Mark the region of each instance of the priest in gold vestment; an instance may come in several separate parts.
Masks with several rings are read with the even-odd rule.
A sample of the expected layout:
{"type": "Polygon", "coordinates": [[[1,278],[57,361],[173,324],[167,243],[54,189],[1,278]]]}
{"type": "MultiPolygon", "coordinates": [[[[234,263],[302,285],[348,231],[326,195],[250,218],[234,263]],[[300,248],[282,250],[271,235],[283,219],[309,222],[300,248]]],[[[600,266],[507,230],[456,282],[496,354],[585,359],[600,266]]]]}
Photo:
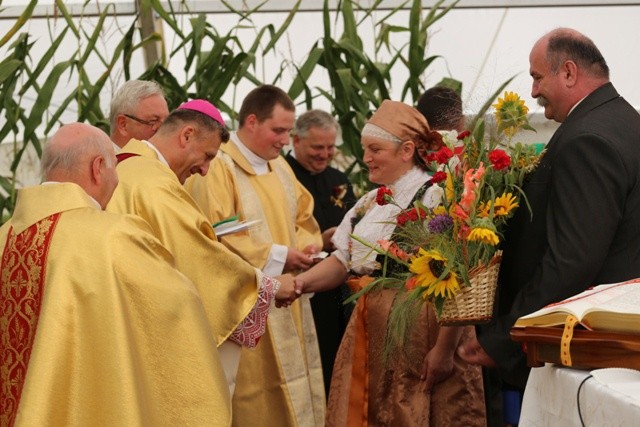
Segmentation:
{"type": "Polygon", "coordinates": [[[1,259],[0,354],[0,426],[88,426],[229,425],[231,421],[229,393],[213,336],[197,291],[189,280],[175,269],[172,256],[150,232],[150,227],[139,218],[102,212],[118,182],[115,170],[115,158],[109,138],[100,129],[77,123],[64,126],[53,136],[44,151],[42,161],[45,184],[20,190],[13,217],[0,228],[1,259]]]}
{"type": "MultiPolygon", "coordinates": [[[[212,223],[240,214],[241,219],[261,221],[247,232],[225,236],[221,240],[225,245],[255,266],[272,275],[307,269],[314,261],[309,255],[323,246],[319,227],[313,216],[313,198],[299,182],[285,160],[278,155],[283,145],[288,144],[288,136],[294,122],[294,105],[286,94],[276,87],[267,85],[255,89],[244,100],[239,113],[240,128],[212,162],[210,172],[205,177],[195,176],[185,184],[212,223]]],[[[324,425],[325,395],[317,339],[308,297],[303,297],[292,304],[290,310],[279,310],[270,314],[267,330],[255,350],[242,349],[236,388],[232,398],[233,424],[237,426],[299,426],[303,427],[324,425]]]]}
{"type": "Polygon", "coordinates": [[[262,273],[217,241],[212,226],[182,185],[189,176],[195,173],[206,174],[211,160],[216,154],[221,143],[228,135],[219,112],[212,104],[202,100],[194,100],[186,103],[170,114],[150,141],[131,140],[118,154],[119,162],[117,167],[120,183],[107,207],[109,211],[134,214],[143,218],[152,228],[154,233],[175,257],[177,269],[192,280],[200,294],[222,355],[224,368],[232,391],[241,346],[254,348],[266,329],[266,320],[272,300],[291,301],[295,299],[291,276],[281,276],[276,280],[262,273]]]}

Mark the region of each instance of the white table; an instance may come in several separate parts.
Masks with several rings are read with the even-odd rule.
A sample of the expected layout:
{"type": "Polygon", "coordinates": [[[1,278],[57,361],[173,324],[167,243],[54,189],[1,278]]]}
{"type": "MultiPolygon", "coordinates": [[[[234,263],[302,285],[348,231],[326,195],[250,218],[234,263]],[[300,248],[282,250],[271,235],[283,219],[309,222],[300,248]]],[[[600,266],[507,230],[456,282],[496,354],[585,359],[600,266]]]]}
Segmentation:
{"type": "MultiPolygon", "coordinates": [[[[581,426],[577,400],[578,390],[582,381],[590,375],[590,371],[573,369],[547,364],[543,367],[532,369],[527,384],[523,399],[519,427],[539,426],[581,426]]],[[[640,372],[616,370],[618,376],[627,376],[623,384],[604,384],[594,377],[588,378],[580,390],[580,410],[585,427],[598,426],[640,426],[640,372]]],[[[611,370],[605,374],[612,374],[611,370]]]]}

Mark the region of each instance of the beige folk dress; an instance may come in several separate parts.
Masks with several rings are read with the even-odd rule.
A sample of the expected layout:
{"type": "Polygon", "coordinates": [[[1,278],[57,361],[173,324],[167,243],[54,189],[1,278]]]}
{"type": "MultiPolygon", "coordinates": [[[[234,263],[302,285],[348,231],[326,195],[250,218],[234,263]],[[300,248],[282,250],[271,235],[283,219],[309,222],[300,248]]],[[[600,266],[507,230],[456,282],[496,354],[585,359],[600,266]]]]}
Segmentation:
{"type": "MultiPolygon", "coordinates": [[[[397,292],[385,288],[359,299],[344,336],[335,363],[327,409],[327,426],[484,426],[486,422],[481,372],[479,367],[466,364],[456,354],[452,375],[434,387],[430,394],[426,391],[425,382],[420,379],[425,354],[435,345],[439,330],[435,314],[428,303],[424,305],[406,351],[385,364],[382,355],[389,314],[397,292]]],[[[400,208],[391,204],[380,206],[375,203],[375,189],[363,197],[345,217],[334,236],[337,258],[356,275],[373,274],[376,267],[375,252],[349,237],[350,232],[369,242],[390,238],[395,228],[393,221],[400,208]],[[357,214],[365,213],[352,230],[352,220],[357,214]]],[[[390,186],[397,204],[404,207],[408,206],[415,194],[431,177],[425,172],[415,167],[390,186]]],[[[422,199],[425,206],[435,206],[441,198],[441,189],[435,186],[428,189],[422,199]]],[[[473,327],[466,327],[464,334],[473,334],[473,327]]]]}

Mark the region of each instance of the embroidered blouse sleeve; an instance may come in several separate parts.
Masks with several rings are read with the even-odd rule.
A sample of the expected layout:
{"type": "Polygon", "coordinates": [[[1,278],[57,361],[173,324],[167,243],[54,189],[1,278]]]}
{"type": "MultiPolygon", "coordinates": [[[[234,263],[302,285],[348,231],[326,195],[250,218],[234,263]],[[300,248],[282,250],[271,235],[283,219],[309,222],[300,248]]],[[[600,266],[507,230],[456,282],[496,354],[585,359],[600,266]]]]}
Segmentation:
{"type": "Polygon", "coordinates": [[[359,199],[356,203],[345,215],[333,236],[332,241],[336,249],[332,254],[348,269],[351,261],[350,249],[352,242],[350,235],[352,233],[356,223],[362,218],[375,202],[376,191],[371,191],[359,199]]]}

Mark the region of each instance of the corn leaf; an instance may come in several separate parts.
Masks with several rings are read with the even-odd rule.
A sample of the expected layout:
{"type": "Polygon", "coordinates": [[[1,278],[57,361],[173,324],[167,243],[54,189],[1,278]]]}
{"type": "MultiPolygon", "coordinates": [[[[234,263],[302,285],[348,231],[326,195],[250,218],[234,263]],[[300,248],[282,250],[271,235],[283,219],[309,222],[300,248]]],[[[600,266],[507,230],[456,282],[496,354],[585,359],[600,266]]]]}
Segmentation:
{"type": "Polygon", "coordinates": [[[31,17],[34,9],[37,4],[37,0],[31,0],[13,26],[0,40],[0,47],[4,46],[31,17]]]}

